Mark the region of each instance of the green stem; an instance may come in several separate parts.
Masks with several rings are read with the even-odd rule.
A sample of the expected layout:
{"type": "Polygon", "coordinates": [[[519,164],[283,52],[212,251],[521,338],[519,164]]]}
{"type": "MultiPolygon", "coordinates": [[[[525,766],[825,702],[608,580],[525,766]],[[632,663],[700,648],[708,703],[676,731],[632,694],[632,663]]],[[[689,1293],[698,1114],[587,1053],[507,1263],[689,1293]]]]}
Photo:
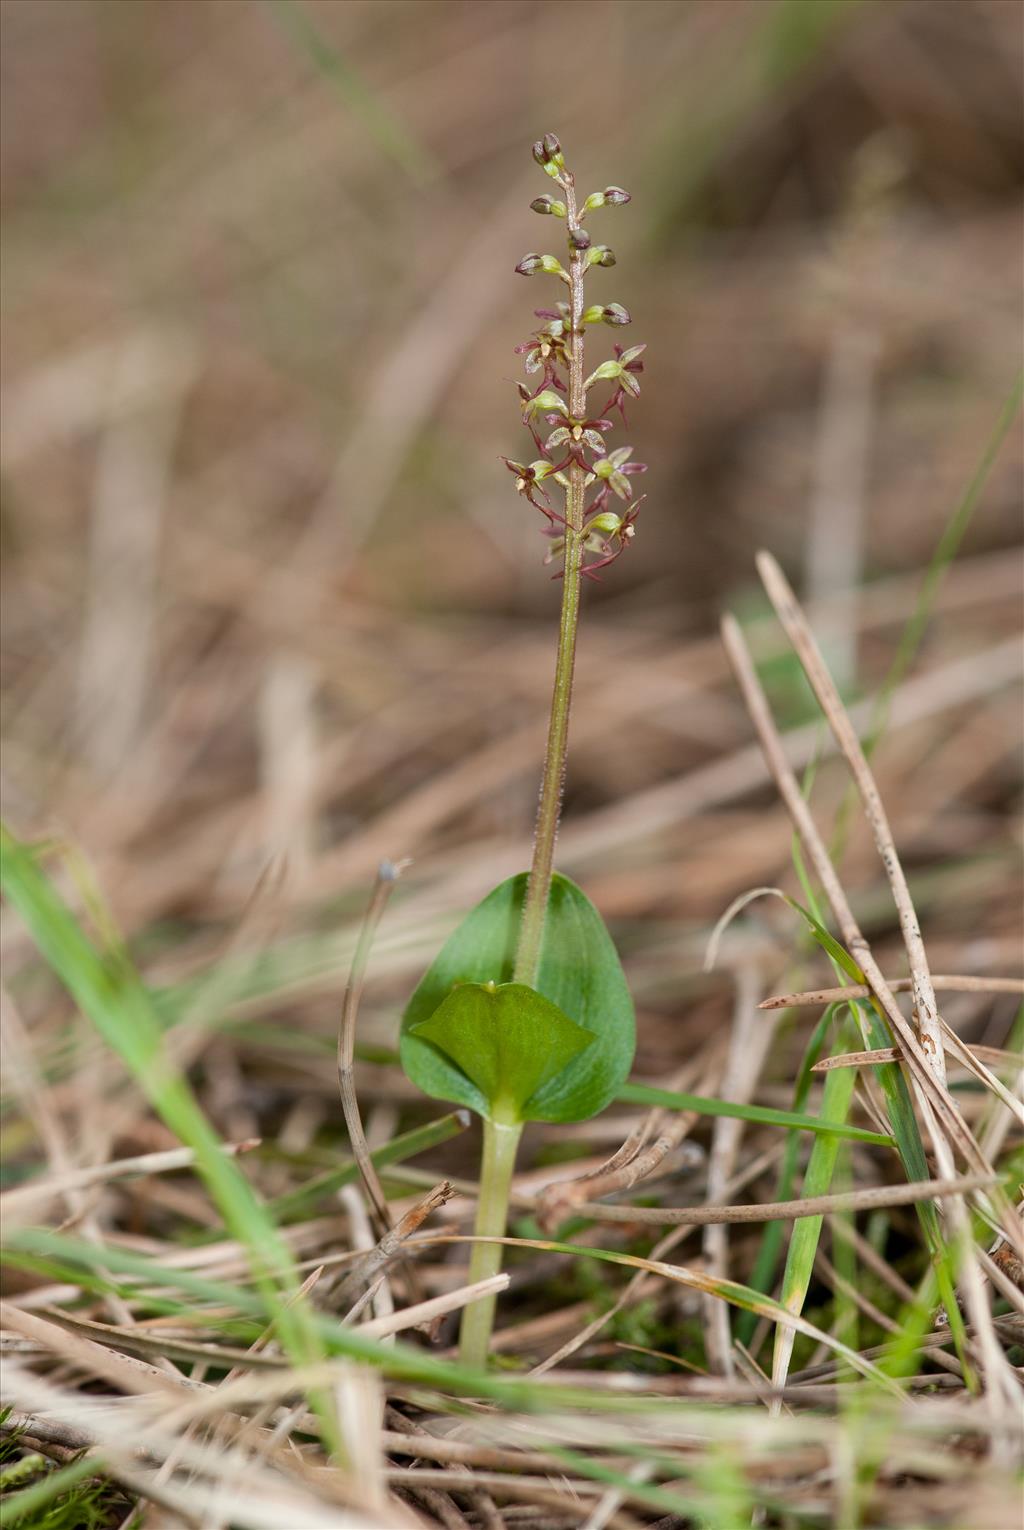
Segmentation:
{"type": "MultiPolygon", "coordinates": [[[[535,986],[553,870],[554,853],[563,796],[580,599],[581,567],[583,555],[584,468],[574,460],[569,467],[569,486],[566,492],[566,515],[561,616],[550,718],[531,868],[521,920],[513,977],[514,981],[535,986]]],[[[569,416],[579,422],[585,418],[583,315],[583,253],[573,250],[570,261],[571,348],[569,355],[569,416]]],[[[569,231],[578,226],[574,183],[568,171],[564,177],[569,231]]]]}
{"type": "MultiPolygon", "coordinates": [[[[509,1194],[522,1123],[507,1124],[483,1119],[483,1151],[478,1203],[474,1233],[479,1238],[495,1238],[505,1235],[509,1194]]],[[[464,1310],[461,1325],[459,1359],[463,1365],[479,1369],[486,1367],[497,1299],[492,1295],[469,1304],[464,1310]]],[[[474,1243],[468,1277],[471,1284],[499,1273],[504,1249],[500,1243],[474,1243]]]]}

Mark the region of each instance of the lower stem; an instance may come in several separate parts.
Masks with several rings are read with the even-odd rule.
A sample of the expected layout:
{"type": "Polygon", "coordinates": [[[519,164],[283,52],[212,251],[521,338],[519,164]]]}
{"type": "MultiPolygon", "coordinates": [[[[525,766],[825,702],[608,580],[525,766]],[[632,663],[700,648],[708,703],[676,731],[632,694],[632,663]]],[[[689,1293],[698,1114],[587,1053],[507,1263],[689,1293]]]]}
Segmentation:
{"type": "MultiPolygon", "coordinates": [[[[505,1235],[510,1187],[522,1123],[506,1124],[484,1119],[481,1175],[474,1233],[479,1238],[499,1238],[505,1235]]],[[[497,1297],[490,1295],[472,1303],[464,1309],[460,1332],[459,1359],[463,1365],[478,1369],[486,1369],[497,1297]]],[[[478,1242],[473,1245],[468,1278],[470,1284],[496,1275],[502,1267],[503,1244],[478,1242]]]]}

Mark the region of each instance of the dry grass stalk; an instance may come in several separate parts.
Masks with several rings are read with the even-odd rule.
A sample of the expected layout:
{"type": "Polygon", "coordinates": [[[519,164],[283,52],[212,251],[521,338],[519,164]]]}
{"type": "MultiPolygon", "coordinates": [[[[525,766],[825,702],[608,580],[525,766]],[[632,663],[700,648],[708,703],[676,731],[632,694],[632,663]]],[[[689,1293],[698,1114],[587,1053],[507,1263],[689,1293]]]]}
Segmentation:
{"type": "Polygon", "coordinates": [[[938,1014],[928,961],[918,921],[883,804],[866,757],[808,623],[781,568],[771,555],[763,551],[757,558],[758,569],[774,609],[789,638],[842,753],[849,766],[891,886],[910,965],[914,999],[914,1019],[923,1049],[940,1084],[946,1080],[938,1014]]]}
{"type": "Polygon", "coordinates": [[[397,1256],[430,1215],[449,1201],[454,1193],[452,1185],[444,1180],[415,1206],[405,1213],[395,1225],[389,1228],[375,1246],[345,1276],[337,1290],[337,1299],[343,1303],[360,1287],[366,1285],[397,1256]]]}
{"type": "MultiPolygon", "coordinates": [[[[862,1066],[901,1060],[902,1054],[899,1048],[889,1047],[844,1054],[822,1059],[815,1063],[811,1071],[815,1073],[824,1073],[839,1067],[862,1066]]],[[[1021,1061],[1020,1054],[1011,1053],[998,1048],[978,1046],[955,1048],[949,1036],[944,1035],[944,1044],[947,1052],[959,1057],[962,1050],[968,1052],[974,1062],[989,1062],[997,1065],[1019,1065],[1021,1061]]],[[[1020,1104],[1010,1095],[1004,1102],[1014,1114],[1020,1116],[1020,1104]]]]}
{"type": "MultiPolygon", "coordinates": [[[[34,1180],[6,1191],[0,1197],[0,1217],[19,1218],[37,1210],[37,1203],[59,1196],[67,1196],[76,1191],[96,1185],[105,1185],[114,1180],[174,1171],[189,1167],[195,1163],[195,1152],[188,1148],[176,1148],[112,1161],[92,1166],[64,1169],[46,1179],[34,1180]]],[[[261,1138],[249,1138],[242,1142],[222,1144],[222,1151],[232,1156],[251,1151],[260,1145],[261,1138]]]]}
{"type": "MultiPolygon", "coordinates": [[[[992,1171],[948,1090],[939,1081],[912,1027],[906,1022],[858,924],[802,794],[779,735],[738,624],[728,615],[722,622],[723,641],[759,737],[770,770],[835,915],[845,947],[860,966],[901,1045],[919,1100],[931,1108],[967,1162],[978,1172],[991,1175],[992,1171]]],[[[944,1139],[939,1137],[936,1152],[944,1152],[944,1139]]],[[[1011,1240],[1018,1234],[1008,1223],[1011,1240]]]]}
{"type": "Polygon", "coordinates": [[[337,1056],[338,1079],[344,1116],[354,1158],[367,1193],[380,1238],[390,1231],[392,1224],[385,1197],[371,1157],[363,1128],[355,1086],[353,1069],[356,1022],[370,951],[378,924],[402,867],[386,860],[380,864],[371,896],[357,940],[343,1002],[339,1030],[337,1056]]]}
{"type": "MultiPolygon", "coordinates": [[[[832,1003],[846,1000],[870,997],[872,990],[865,985],[848,984],[840,986],[772,996],[761,1001],[758,1008],[769,1010],[802,1007],[824,1007],[832,1003]]],[[[999,994],[1003,993],[1024,994],[1024,979],[963,975],[933,975],[931,980],[934,991],[999,994]]],[[[887,983],[892,993],[912,991],[913,980],[908,978],[888,978],[887,983]]]]}
{"type": "MultiPolygon", "coordinates": [[[[844,945],[862,970],[902,1046],[941,1175],[946,1181],[955,1178],[954,1162],[943,1129],[977,1171],[991,1175],[991,1169],[914,1030],[906,1023],[859,927],[786,755],[738,624],[729,616],[722,623],[723,641],[761,741],[767,762],[839,926],[844,945]]],[[[960,1274],[969,1314],[977,1329],[984,1356],[993,1420],[1012,1397],[1015,1406],[1018,1392],[997,1342],[962,1206],[955,1196],[949,1203],[961,1258],[960,1274]]],[[[820,661],[808,646],[805,623],[788,586],[774,579],[774,564],[761,560],[776,601],[800,641],[799,656],[809,662],[819,680],[820,661]]],[[[839,741],[845,741],[851,727],[827,679],[822,689],[834,711],[829,720],[839,741]]],[[[1002,1204],[1000,1222],[1011,1241],[1020,1237],[1020,1228],[1010,1221],[1009,1207],[1002,1204]]],[[[885,823],[884,815],[874,823],[877,837],[885,823]]],[[[900,919],[914,917],[905,905],[900,919]]],[[[863,758],[859,743],[855,740],[856,758],[863,758]]],[[[891,880],[895,874],[891,864],[886,864],[891,880]]],[[[912,936],[905,927],[904,935],[912,945],[912,936]]]]}
{"type": "MultiPolygon", "coordinates": [[[[739,964],[735,977],[735,992],[728,1058],[719,1089],[720,1098],[736,1103],[747,1103],[752,1097],[772,1039],[773,1026],[758,1022],[757,996],[761,989],[757,963],[749,957],[739,964]]],[[[706,1197],[710,1206],[722,1201],[737,1158],[744,1123],[736,1118],[717,1118],[713,1124],[706,1179],[706,1197]]],[[[709,1295],[703,1299],[706,1353],[710,1369],[717,1374],[731,1376],[735,1373],[729,1312],[726,1304],[709,1295]]],[[[724,1220],[708,1220],[702,1243],[705,1265],[709,1274],[724,1278],[728,1273],[728,1240],[724,1220]]]]}
{"type": "MultiPolygon", "coordinates": [[[[695,1112],[669,1112],[656,1107],[647,1113],[622,1144],[607,1160],[586,1173],[570,1179],[560,1179],[545,1187],[534,1200],[538,1222],[545,1231],[552,1232],[577,1211],[584,1202],[624,1191],[658,1173],[677,1150],[684,1148],[685,1140],[699,1120],[695,1112]]],[[[713,1089],[719,1074],[717,1061],[699,1077],[696,1087],[700,1093],[713,1089]]],[[[693,1069],[688,1065],[669,1080],[668,1088],[682,1088],[689,1084],[693,1069]]],[[[686,1144],[685,1166],[692,1168],[702,1160],[704,1151],[695,1144],[686,1144]]]]}
{"type": "Polygon", "coordinates": [[[437,1319],[451,1312],[460,1310],[471,1301],[497,1294],[507,1289],[510,1278],[506,1272],[423,1301],[386,1317],[371,1319],[360,1325],[360,1333],[368,1337],[383,1338],[410,1328],[434,1324],[437,1319]]]}
{"type": "Polygon", "coordinates": [[[711,1226],[798,1219],[807,1216],[912,1204],[921,1200],[947,1198],[990,1187],[999,1180],[993,1175],[968,1175],[950,1180],[938,1179],[909,1184],[884,1186],[778,1202],[764,1202],[746,1205],[722,1205],[691,1207],[647,1207],[585,1203],[578,1207],[579,1212],[597,1221],[659,1225],[711,1226]]]}

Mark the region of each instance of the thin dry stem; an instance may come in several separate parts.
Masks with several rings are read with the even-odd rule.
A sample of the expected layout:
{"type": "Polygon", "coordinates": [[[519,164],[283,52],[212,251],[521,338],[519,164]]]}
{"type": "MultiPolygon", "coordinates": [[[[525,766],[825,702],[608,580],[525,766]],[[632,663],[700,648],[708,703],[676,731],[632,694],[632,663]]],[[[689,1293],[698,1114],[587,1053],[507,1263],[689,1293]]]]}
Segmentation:
{"type": "MultiPolygon", "coordinates": [[[[760,1002],[759,1008],[765,1010],[804,1007],[824,1007],[834,1002],[871,997],[872,990],[866,985],[849,984],[832,988],[824,988],[768,997],[760,1002]]],[[[1024,994],[1024,979],[957,975],[932,975],[933,990],[972,993],[1001,993],[1024,994]]],[[[914,981],[909,978],[886,979],[890,992],[897,993],[912,991],[914,981]]]]}
{"type": "Polygon", "coordinates": [[[761,551],[756,562],[762,581],[840,748],[850,768],[891,887],[911,969],[915,1021],[923,1050],[940,1084],[945,1082],[945,1065],[935,996],[921,930],[882,800],[865,755],[810,628],[783,571],[769,553],[761,551]]]}
{"type": "MultiPolygon", "coordinates": [[[[810,1069],[814,1073],[823,1073],[841,1067],[863,1066],[902,1060],[902,1051],[896,1046],[842,1054],[821,1059],[810,1069]]],[[[948,1052],[969,1066],[962,1056],[966,1052],[974,1063],[992,1063],[998,1066],[1020,1065],[1021,1059],[1020,1054],[1007,1052],[1000,1049],[975,1045],[969,1048],[961,1044],[956,1048],[948,1036],[944,1036],[944,1044],[948,1052]]],[[[1007,1098],[1003,1100],[1016,1115],[1021,1116],[1021,1105],[1007,1092],[1007,1098]]]]}
{"type": "MultiPolygon", "coordinates": [[[[919,1100],[933,1110],[973,1170],[992,1175],[992,1170],[947,1089],[940,1083],[912,1027],[907,1023],[860,929],[788,760],[739,626],[731,616],[724,617],[722,625],[723,641],[760,740],[765,759],[837,920],[845,946],[862,970],[902,1048],[919,1100]]],[[[1010,1223],[1010,1238],[1017,1236],[1010,1223]]]]}
{"type": "Polygon", "coordinates": [[[342,1106],[353,1155],[369,1199],[380,1238],[391,1229],[392,1223],[383,1190],[371,1157],[362,1123],[354,1081],[354,1046],[357,1015],[370,951],[377,927],[403,865],[386,861],[381,863],[356,945],[342,1007],[337,1050],[338,1077],[342,1106]]]}
{"type": "MultiPolygon", "coordinates": [[[[951,1182],[955,1177],[954,1159],[936,1116],[976,1171],[992,1176],[992,1170],[912,1028],[904,1018],[859,927],[786,755],[738,623],[727,615],[722,624],[723,641],[761,741],[767,763],[838,922],[844,943],[867,979],[903,1050],[942,1178],[951,1182]]],[[[978,1331],[984,1354],[986,1376],[992,1390],[992,1408],[1016,1392],[995,1336],[974,1253],[975,1249],[962,1203],[954,1195],[948,1207],[962,1257],[961,1276],[969,1313],[978,1331]]],[[[1020,1241],[1020,1228],[1014,1224],[1008,1203],[996,1192],[993,1197],[1000,1206],[1001,1225],[1012,1242],[1020,1241]]],[[[796,608],[791,592],[786,599],[787,616],[796,608]]],[[[845,730],[840,726],[837,741],[845,730]]]]}
{"type": "Polygon", "coordinates": [[[673,1207],[649,1207],[584,1203],[577,1208],[579,1214],[600,1222],[636,1223],[664,1226],[682,1225],[705,1226],[787,1220],[836,1212],[905,1205],[933,1198],[946,1198],[989,1187],[999,1182],[996,1176],[978,1174],[950,1180],[938,1179],[824,1195],[819,1197],[741,1205],[719,1205],[681,1208],[673,1207]]]}
{"type": "MultiPolygon", "coordinates": [[[[756,1006],[760,980],[756,963],[750,958],[738,967],[728,1059],[719,1092],[721,1098],[737,1103],[748,1102],[753,1093],[771,1041],[773,1027],[759,1021],[756,1006]]],[[[723,1117],[714,1120],[707,1169],[706,1198],[710,1206],[722,1201],[734,1168],[744,1125],[740,1119],[723,1117]]],[[[706,1352],[710,1369],[718,1375],[734,1376],[730,1315],[726,1305],[709,1295],[703,1299],[706,1352]]],[[[723,1278],[728,1274],[728,1238],[723,1219],[708,1222],[702,1242],[706,1270],[712,1275],[723,1278]]]]}
{"type": "Polygon", "coordinates": [[[446,1204],[455,1192],[449,1181],[442,1181],[426,1197],[405,1213],[399,1221],[385,1233],[373,1249],[369,1251],[345,1277],[338,1288],[338,1300],[343,1303],[360,1287],[367,1284],[399,1254],[407,1241],[433,1212],[446,1204]]]}
{"type": "MultiPolygon", "coordinates": [[[[583,1202],[628,1190],[658,1172],[672,1153],[679,1149],[687,1157],[674,1165],[676,1171],[695,1166],[703,1159],[703,1151],[695,1144],[684,1143],[699,1119],[696,1112],[669,1112],[655,1106],[643,1119],[611,1157],[587,1173],[572,1179],[556,1181],[543,1189],[536,1199],[536,1214],[541,1227],[550,1232],[572,1215],[583,1202]]],[[[702,1094],[713,1087],[719,1071],[717,1063],[697,1079],[697,1092],[702,1094]]],[[[691,1083],[693,1069],[688,1065],[667,1083],[670,1089],[683,1089],[691,1083]]]]}

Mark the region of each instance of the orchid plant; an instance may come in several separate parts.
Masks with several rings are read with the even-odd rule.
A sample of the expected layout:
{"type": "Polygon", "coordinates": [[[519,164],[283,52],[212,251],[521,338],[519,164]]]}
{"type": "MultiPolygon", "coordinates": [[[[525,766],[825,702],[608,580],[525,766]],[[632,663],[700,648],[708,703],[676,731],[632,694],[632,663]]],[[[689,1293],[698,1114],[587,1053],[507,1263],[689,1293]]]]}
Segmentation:
{"type": "MultiPolygon", "coordinates": [[[[548,133],[532,147],[535,161],[558,186],[561,196],[541,195],[530,204],[535,213],[564,221],[567,250],[564,262],[553,255],[528,253],[515,268],[520,275],[550,275],[567,287],[566,299],[534,313],[543,323],[517,349],[530,382],[517,384],[522,417],[537,456],[527,463],[504,458],[521,496],[541,514],[549,545],[545,562],[559,562],[562,598],[551,713],[530,871],[503,881],[460,923],[417,988],[402,1019],[401,1056],[406,1074],[429,1095],[471,1107],[483,1120],[483,1152],[470,1281],[482,1280],[500,1269],[511,1179],[520,1136],[526,1121],[566,1122],[587,1119],[606,1107],[629,1074],[635,1047],[635,1012],[617,953],[598,911],[577,886],[554,870],[554,850],[561,810],[582,580],[599,578],[633,540],[639,505],[631,480],[645,470],[628,445],[607,450],[614,412],[626,423],[626,404],[639,396],[644,346],[620,347],[587,375],[584,357],[586,332],[595,325],[626,326],[631,316],[620,303],[585,304],[584,281],[589,272],[616,264],[610,247],[593,242],[584,220],[600,209],[626,204],[630,195],[613,185],[579,200],[558,139],[548,133]],[[592,401],[603,384],[611,390],[599,409],[592,401]],[[557,508],[550,497],[556,486],[563,496],[557,508]]],[[[464,1309],[459,1353],[465,1364],[485,1366],[494,1319],[494,1298],[482,1299],[464,1309]]]]}

